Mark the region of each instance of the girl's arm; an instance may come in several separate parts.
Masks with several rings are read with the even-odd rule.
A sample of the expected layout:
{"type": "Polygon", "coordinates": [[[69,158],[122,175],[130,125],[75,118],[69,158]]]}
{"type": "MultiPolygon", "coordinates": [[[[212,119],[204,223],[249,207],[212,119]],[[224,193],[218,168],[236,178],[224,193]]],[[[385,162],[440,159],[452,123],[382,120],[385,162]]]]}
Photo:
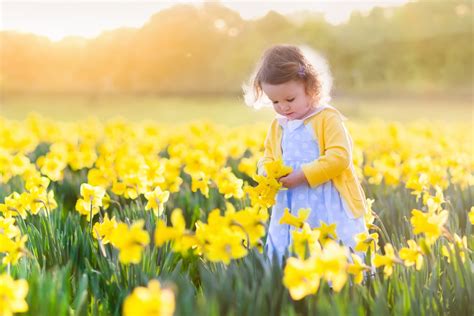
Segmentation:
{"type": "Polygon", "coordinates": [[[301,168],[310,186],[313,187],[317,186],[341,174],[343,170],[349,167],[351,160],[351,144],[348,133],[340,116],[336,113],[330,113],[324,122],[324,139],[325,143],[324,154],[317,159],[309,163],[301,165],[301,168]]]}

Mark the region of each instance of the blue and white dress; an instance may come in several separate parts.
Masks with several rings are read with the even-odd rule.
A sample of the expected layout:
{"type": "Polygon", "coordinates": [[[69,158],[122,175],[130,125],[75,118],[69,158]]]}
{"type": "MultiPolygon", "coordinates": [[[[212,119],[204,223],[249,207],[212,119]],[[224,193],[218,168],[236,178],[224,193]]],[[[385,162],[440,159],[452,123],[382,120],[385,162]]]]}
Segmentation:
{"type": "MultiPolygon", "coordinates": [[[[306,183],[288,190],[280,190],[277,195],[275,204],[272,208],[268,233],[265,246],[269,258],[273,259],[273,253],[276,252],[280,260],[292,241],[292,232],[295,228],[289,225],[279,223],[285,208],[289,208],[290,212],[296,216],[300,208],[310,208],[311,211],[307,221],[311,228],[320,227],[320,220],[328,224],[336,223],[336,232],[338,237],[346,246],[354,248],[356,243],[354,237],[357,233],[367,232],[364,217],[355,218],[351,211],[330,180],[318,186],[311,189],[306,183]]],[[[313,161],[319,157],[319,150],[318,141],[310,124],[305,125],[303,121],[308,117],[317,113],[323,109],[318,107],[318,111],[314,112],[300,120],[288,120],[283,117],[277,118],[283,129],[281,146],[284,164],[292,167],[293,171],[301,169],[301,165],[313,161]]],[[[357,253],[363,258],[363,254],[357,253]]]]}

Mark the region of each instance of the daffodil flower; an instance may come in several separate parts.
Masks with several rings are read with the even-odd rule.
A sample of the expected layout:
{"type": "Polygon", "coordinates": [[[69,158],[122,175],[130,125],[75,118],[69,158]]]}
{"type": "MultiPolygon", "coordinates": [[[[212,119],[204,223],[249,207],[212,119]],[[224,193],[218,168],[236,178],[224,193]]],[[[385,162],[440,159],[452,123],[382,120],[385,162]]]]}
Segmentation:
{"type": "Polygon", "coordinates": [[[175,297],[174,293],[171,289],[163,288],[158,280],[151,280],[146,287],[136,287],[130,295],[125,299],[123,307],[123,316],[130,316],[141,315],[146,316],[156,315],[167,316],[173,316],[175,309],[175,297]]]}
{"type": "Polygon", "coordinates": [[[309,208],[303,209],[298,210],[298,215],[296,216],[292,215],[289,211],[289,208],[285,208],[283,216],[280,219],[279,224],[285,224],[293,226],[297,228],[302,228],[304,223],[307,219],[308,218],[311,211],[309,208]]]}

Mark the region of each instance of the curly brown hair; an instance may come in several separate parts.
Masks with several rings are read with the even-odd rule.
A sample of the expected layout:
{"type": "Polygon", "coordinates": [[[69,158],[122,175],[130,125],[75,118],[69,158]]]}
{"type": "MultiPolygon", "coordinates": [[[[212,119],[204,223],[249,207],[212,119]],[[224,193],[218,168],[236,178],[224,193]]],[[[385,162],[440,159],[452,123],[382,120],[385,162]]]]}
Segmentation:
{"type": "Polygon", "coordinates": [[[321,83],[319,79],[318,74],[311,63],[307,59],[300,48],[293,45],[283,44],[279,44],[270,47],[265,50],[259,61],[251,83],[256,100],[257,100],[263,95],[262,83],[266,83],[276,85],[284,83],[293,80],[304,83],[306,94],[314,100],[319,100],[321,89],[321,83]]]}

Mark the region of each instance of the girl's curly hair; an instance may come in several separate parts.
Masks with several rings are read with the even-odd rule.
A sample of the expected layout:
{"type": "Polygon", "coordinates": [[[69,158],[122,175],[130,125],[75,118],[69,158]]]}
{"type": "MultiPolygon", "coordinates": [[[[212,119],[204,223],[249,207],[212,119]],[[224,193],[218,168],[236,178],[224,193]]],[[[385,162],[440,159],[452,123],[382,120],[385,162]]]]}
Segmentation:
{"type": "Polygon", "coordinates": [[[304,83],[306,93],[313,99],[315,104],[324,103],[330,100],[330,92],[332,80],[327,63],[323,57],[307,46],[298,47],[298,46],[283,44],[277,44],[265,50],[248,82],[243,84],[244,98],[246,104],[252,107],[259,108],[265,106],[271,106],[271,102],[264,94],[262,88],[262,83],[266,83],[275,85],[284,83],[293,80],[304,83]]]}

